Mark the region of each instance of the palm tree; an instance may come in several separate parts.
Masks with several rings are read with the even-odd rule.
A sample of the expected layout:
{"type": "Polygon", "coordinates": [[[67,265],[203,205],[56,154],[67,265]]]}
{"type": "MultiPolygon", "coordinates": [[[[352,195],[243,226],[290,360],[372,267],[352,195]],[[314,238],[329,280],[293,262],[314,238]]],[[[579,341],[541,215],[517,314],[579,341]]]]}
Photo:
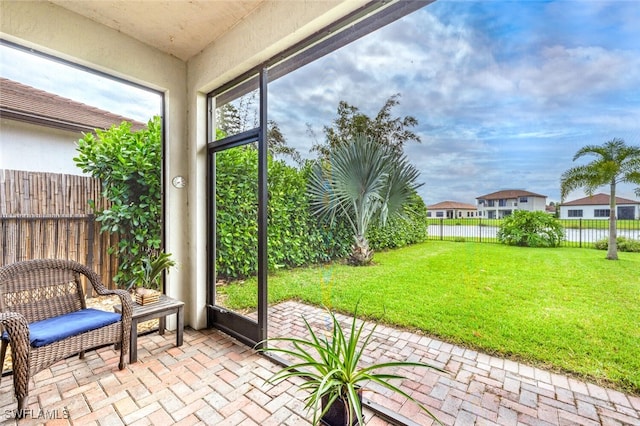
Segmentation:
{"type": "Polygon", "coordinates": [[[587,145],[580,149],[574,156],[573,161],[587,155],[593,155],[598,157],[588,164],[574,167],[564,172],[561,179],[561,196],[563,200],[570,192],[579,188],[584,188],[587,195],[591,196],[597,188],[608,184],[610,188],[610,214],[608,250],[606,259],[617,260],[616,195],[616,184],[621,183],[627,183],[640,184],[640,146],[627,146],[623,139],[615,138],[602,145],[587,145]]]}
{"type": "Polygon", "coordinates": [[[419,173],[415,167],[411,165],[403,154],[399,154],[390,147],[363,135],[358,135],[345,144],[339,146],[332,151],[328,160],[316,162],[313,167],[309,183],[310,204],[313,212],[323,218],[330,218],[332,222],[338,216],[344,217],[350,225],[354,233],[354,241],[350,262],[357,265],[364,265],[371,262],[373,253],[368,244],[366,233],[371,223],[379,219],[384,224],[387,219],[395,215],[402,215],[403,208],[411,196],[420,185],[415,183],[419,173]]]}

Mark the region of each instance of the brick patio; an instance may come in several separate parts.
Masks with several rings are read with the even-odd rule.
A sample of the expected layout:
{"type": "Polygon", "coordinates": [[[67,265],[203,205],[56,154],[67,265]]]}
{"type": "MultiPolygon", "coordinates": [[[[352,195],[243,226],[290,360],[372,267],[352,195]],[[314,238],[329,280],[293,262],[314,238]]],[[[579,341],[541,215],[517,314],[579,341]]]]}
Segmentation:
{"type": "MultiPolygon", "coordinates": [[[[55,420],[27,418],[16,423],[23,425],[52,424],[95,425],[293,425],[306,424],[302,395],[290,381],[274,387],[263,383],[278,367],[251,349],[215,330],[198,331],[186,329],[183,347],[174,347],[175,339],[171,332],[161,336],[154,333],[139,338],[139,361],[122,371],[117,370],[118,355],[109,347],[88,353],[84,360],[71,358],[39,373],[31,384],[29,402],[33,418],[40,414],[59,418],[55,420]]],[[[421,360],[444,368],[449,374],[423,370],[406,372],[411,378],[401,385],[415,397],[424,403],[447,425],[640,425],[640,398],[512,361],[490,356],[412,333],[378,326],[368,359],[402,359],[421,360]]],[[[323,327],[327,317],[323,310],[294,302],[286,302],[270,308],[270,328],[273,335],[303,335],[302,314],[315,326],[323,327]]],[[[382,395],[368,391],[365,396],[407,417],[417,424],[432,424],[431,420],[412,404],[394,396],[382,395]]],[[[16,424],[15,420],[6,418],[15,408],[11,377],[4,377],[0,389],[0,415],[4,424],[16,424]]],[[[367,412],[367,426],[387,425],[387,423],[367,412]]]]}

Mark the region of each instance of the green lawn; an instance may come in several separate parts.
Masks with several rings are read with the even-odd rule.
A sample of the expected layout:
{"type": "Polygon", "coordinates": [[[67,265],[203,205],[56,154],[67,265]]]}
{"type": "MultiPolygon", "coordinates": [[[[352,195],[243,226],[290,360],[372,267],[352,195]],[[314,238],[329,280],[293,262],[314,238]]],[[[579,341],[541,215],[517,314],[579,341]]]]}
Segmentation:
{"type": "MultiPolygon", "coordinates": [[[[559,371],[566,371],[603,383],[610,383],[622,390],[640,394],[640,253],[619,253],[620,261],[606,261],[604,251],[576,248],[532,249],[489,244],[430,241],[419,245],[376,254],[374,266],[358,268],[339,264],[277,272],[269,277],[269,299],[271,303],[294,298],[318,305],[325,304],[337,311],[350,312],[360,300],[359,312],[362,316],[410,329],[417,329],[451,342],[559,371]]],[[[247,308],[255,298],[255,280],[225,288],[230,306],[247,308]]]]}

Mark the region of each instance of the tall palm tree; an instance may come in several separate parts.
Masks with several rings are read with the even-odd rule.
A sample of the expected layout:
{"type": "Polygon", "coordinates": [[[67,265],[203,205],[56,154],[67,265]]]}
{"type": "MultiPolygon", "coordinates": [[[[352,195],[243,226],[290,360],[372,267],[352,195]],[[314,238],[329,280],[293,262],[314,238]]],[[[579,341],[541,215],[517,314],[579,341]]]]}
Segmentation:
{"type": "Polygon", "coordinates": [[[390,147],[363,135],[358,135],[345,144],[339,146],[331,152],[328,160],[318,162],[314,164],[310,178],[308,191],[310,196],[310,204],[313,212],[321,217],[329,217],[332,221],[338,216],[344,217],[350,225],[354,233],[354,243],[350,260],[352,264],[363,265],[371,263],[373,252],[369,247],[366,233],[370,224],[378,219],[384,224],[387,219],[395,215],[401,215],[403,208],[411,196],[420,185],[415,183],[419,173],[415,167],[411,165],[403,154],[399,154],[390,147]]]}
{"type": "Polygon", "coordinates": [[[579,188],[584,188],[587,195],[592,195],[598,187],[609,184],[610,190],[610,208],[609,239],[607,259],[618,260],[617,250],[616,197],[616,185],[620,183],[627,183],[640,184],[640,146],[627,146],[623,139],[615,138],[602,145],[587,145],[580,149],[574,156],[573,161],[587,155],[593,155],[598,157],[588,164],[574,167],[564,172],[561,178],[561,196],[562,200],[572,191],[579,188]]]}

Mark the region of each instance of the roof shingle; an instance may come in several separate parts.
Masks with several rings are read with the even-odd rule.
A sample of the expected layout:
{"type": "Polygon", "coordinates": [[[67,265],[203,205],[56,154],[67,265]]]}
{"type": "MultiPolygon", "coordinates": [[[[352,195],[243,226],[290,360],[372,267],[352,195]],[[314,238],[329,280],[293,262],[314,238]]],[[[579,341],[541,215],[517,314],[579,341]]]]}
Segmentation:
{"type": "Polygon", "coordinates": [[[132,130],[140,130],[146,127],[144,123],[78,102],[4,78],[0,77],[0,117],[30,122],[47,126],[77,131],[89,132],[95,129],[107,129],[114,125],[118,125],[124,121],[132,122],[132,130]]]}
{"type": "MultiPolygon", "coordinates": [[[[591,196],[586,197],[574,200],[561,204],[563,206],[590,205],[609,205],[610,201],[610,194],[599,193],[591,196]]],[[[640,204],[640,201],[636,201],[619,197],[615,197],[617,205],[624,204],[640,204]]]]}
{"type": "Polygon", "coordinates": [[[445,201],[438,203],[426,207],[429,210],[449,209],[468,210],[477,210],[477,206],[470,204],[453,201],[445,201]]]}
{"type": "Polygon", "coordinates": [[[477,197],[475,199],[495,200],[504,199],[514,199],[523,196],[530,196],[546,198],[547,196],[523,190],[515,189],[506,189],[508,190],[503,190],[477,197]]]}

